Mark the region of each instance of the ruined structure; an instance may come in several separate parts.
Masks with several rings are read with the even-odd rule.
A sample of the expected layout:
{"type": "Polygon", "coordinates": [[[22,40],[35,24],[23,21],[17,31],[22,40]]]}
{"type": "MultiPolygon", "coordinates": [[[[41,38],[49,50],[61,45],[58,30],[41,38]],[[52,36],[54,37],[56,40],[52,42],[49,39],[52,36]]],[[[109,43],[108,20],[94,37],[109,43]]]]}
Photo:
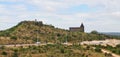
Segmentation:
{"type": "Polygon", "coordinates": [[[82,22],[80,27],[70,27],[69,30],[73,32],[84,32],[84,26],[82,22]]]}
{"type": "Polygon", "coordinates": [[[43,24],[43,22],[41,21],[37,21],[37,19],[35,19],[35,25],[42,26],[43,24]]]}

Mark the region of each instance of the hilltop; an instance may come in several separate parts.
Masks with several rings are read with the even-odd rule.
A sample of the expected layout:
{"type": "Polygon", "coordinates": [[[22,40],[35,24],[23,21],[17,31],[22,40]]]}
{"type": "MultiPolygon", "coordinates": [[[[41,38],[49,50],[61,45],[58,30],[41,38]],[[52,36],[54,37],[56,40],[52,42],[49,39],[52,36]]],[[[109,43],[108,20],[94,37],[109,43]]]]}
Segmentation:
{"type": "MultiPolygon", "coordinates": [[[[97,48],[93,49],[94,45],[93,46],[85,45],[80,45],[80,42],[84,41],[101,40],[113,38],[113,37],[102,34],[100,34],[96,31],[92,31],[91,33],[79,32],[75,32],[63,29],[57,28],[51,25],[43,24],[43,22],[41,21],[22,21],[15,26],[9,29],[2,31],[0,31],[0,57],[6,57],[4,56],[13,57],[44,57],[75,57],[97,57],[95,56],[102,57],[108,57],[112,56],[112,55],[108,53],[102,53],[102,47],[99,45],[101,48],[94,46],[97,48]],[[60,43],[66,43],[64,42],[72,43],[72,45],[64,45],[60,43]],[[35,44],[38,40],[41,44],[43,44],[45,45],[35,44]],[[49,43],[53,43],[54,44],[49,44],[49,43]],[[24,46],[27,45],[29,46],[24,46]],[[13,47],[8,47],[11,46],[13,47]],[[13,45],[15,46],[12,46],[13,45]]],[[[111,49],[109,50],[116,51],[113,53],[119,54],[118,51],[119,51],[118,47],[116,47],[116,50],[111,49]]]]}
{"type": "Polygon", "coordinates": [[[19,43],[17,44],[30,43],[35,43],[36,41],[45,42],[59,43],[67,41],[71,43],[76,43],[87,40],[89,41],[94,40],[101,40],[109,38],[111,38],[111,37],[101,34],[96,33],[92,33],[76,32],[72,32],[68,30],[57,28],[55,28],[55,27],[51,25],[43,24],[43,22],[41,21],[23,21],[19,23],[15,26],[9,29],[2,31],[0,31],[0,44],[15,44],[19,43]]]}

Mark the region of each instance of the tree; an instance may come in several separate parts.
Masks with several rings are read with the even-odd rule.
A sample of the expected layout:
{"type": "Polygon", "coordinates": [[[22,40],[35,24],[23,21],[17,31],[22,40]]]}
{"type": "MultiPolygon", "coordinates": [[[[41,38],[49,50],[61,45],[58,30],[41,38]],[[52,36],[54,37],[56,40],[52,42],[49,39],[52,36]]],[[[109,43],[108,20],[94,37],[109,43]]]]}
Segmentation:
{"type": "Polygon", "coordinates": [[[97,34],[99,33],[95,30],[91,31],[91,34],[97,34]]]}

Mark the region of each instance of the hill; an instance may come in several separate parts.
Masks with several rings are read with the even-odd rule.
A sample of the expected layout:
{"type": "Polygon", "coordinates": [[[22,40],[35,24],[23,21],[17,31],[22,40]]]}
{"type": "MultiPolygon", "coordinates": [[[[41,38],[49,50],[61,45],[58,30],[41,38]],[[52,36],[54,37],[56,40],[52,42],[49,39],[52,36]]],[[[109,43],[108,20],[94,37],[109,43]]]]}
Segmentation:
{"type": "Polygon", "coordinates": [[[51,25],[43,24],[42,21],[23,21],[21,22],[15,26],[9,29],[2,31],[0,31],[0,57],[97,57],[95,56],[102,57],[109,57],[112,55],[110,54],[106,54],[105,52],[105,54],[101,52],[101,48],[96,48],[95,50],[92,46],[82,45],[84,46],[78,44],[82,41],[102,40],[110,38],[114,38],[113,37],[104,35],[105,34],[99,34],[98,32],[94,31],[90,32],[92,33],[76,32],[72,32],[68,30],[57,28],[55,28],[55,27],[51,25]],[[27,44],[33,44],[37,42],[38,41],[42,43],[54,43],[52,44],[48,44],[41,46],[43,45],[33,46],[26,46],[28,47],[22,46],[18,47],[15,45],[15,47],[11,48],[13,47],[6,47],[5,45],[9,44],[7,45],[13,44],[11,45],[18,44],[18,45],[27,44]],[[60,44],[63,43],[66,42],[72,43],[72,45],[64,45],[60,44]]]}
{"type": "Polygon", "coordinates": [[[55,27],[51,25],[43,24],[42,21],[23,21],[21,22],[17,25],[9,29],[2,31],[0,31],[0,44],[15,44],[19,43],[17,44],[30,43],[36,43],[36,41],[40,41],[42,44],[42,42],[46,42],[59,43],[68,41],[68,42],[72,43],[76,43],[87,40],[89,41],[94,40],[101,40],[109,38],[113,38],[102,34],[95,33],[91,33],[75,32],[71,32],[68,30],[57,28],[55,28],[55,27]]]}
{"type": "Polygon", "coordinates": [[[102,34],[113,36],[120,36],[120,32],[102,32],[102,34]]]}

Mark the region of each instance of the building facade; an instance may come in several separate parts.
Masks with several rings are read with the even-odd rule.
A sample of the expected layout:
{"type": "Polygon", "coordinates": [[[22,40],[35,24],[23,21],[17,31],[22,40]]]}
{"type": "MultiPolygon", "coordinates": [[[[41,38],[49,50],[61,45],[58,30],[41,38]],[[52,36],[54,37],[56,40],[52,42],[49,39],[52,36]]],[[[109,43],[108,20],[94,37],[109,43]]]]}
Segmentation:
{"type": "Polygon", "coordinates": [[[69,30],[73,32],[84,32],[84,26],[82,22],[80,27],[70,27],[69,30]]]}

